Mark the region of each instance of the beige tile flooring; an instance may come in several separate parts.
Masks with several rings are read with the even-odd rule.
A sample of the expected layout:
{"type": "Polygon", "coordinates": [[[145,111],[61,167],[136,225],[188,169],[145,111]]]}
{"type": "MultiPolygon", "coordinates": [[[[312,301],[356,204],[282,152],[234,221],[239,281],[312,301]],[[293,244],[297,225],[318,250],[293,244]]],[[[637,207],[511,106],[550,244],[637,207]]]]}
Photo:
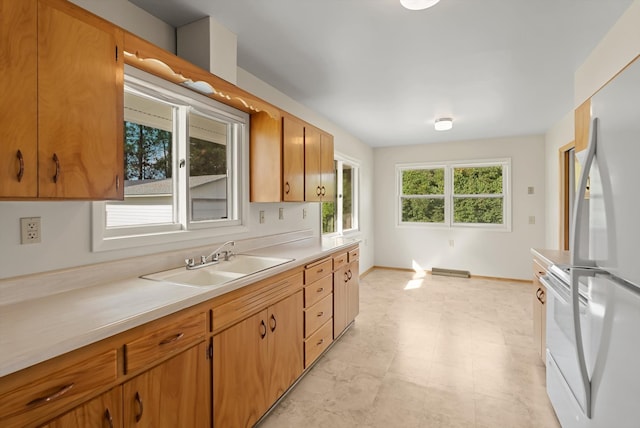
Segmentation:
{"type": "Polygon", "coordinates": [[[475,427],[480,428],[559,427],[545,391],[545,369],[532,344],[532,300],[530,284],[482,279],[460,279],[427,275],[422,277],[408,272],[378,269],[362,278],[360,292],[360,313],[351,329],[323,357],[261,424],[259,428],[314,427],[340,428],[345,427],[475,427]]]}

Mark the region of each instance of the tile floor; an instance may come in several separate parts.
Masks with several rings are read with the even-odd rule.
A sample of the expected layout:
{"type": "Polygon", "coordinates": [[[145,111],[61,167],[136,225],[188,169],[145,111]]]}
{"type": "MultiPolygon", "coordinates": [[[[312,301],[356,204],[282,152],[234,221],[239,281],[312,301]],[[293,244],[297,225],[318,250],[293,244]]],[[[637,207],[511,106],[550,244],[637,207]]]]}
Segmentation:
{"type": "Polygon", "coordinates": [[[545,392],[545,369],[532,344],[532,298],[529,284],[481,279],[460,279],[437,276],[418,277],[410,272],[375,270],[362,279],[360,293],[360,313],[351,329],[323,357],[261,424],[260,428],[302,427],[307,428],[401,427],[554,428],[559,426],[545,392]]]}

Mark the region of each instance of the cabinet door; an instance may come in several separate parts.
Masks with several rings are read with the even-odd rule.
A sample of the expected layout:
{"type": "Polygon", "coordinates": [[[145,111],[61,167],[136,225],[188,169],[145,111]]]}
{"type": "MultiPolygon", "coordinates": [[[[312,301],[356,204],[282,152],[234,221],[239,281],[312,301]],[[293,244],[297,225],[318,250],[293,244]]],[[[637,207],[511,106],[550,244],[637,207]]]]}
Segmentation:
{"type": "Polygon", "coordinates": [[[355,260],[354,262],[350,263],[347,272],[348,276],[347,289],[347,324],[351,323],[355,319],[359,312],[359,261],[355,260]]]}
{"type": "Polygon", "coordinates": [[[282,161],[283,157],[282,148],[282,123],[280,117],[274,118],[265,112],[252,113],[250,120],[250,202],[280,202],[282,189],[282,161]]]}
{"type": "Polygon", "coordinates": [[[304,126],[302,122],[289,116],[284,116],[282,125],[283,127],[283,159],[282,174],[283,172],[282,189],[283,201],[303,202],[305,195],[305,159],[304,126]]]}
{"type": "Polygon", "coordinates": [[[269,372],[269,388],[267,402],[272,404],[285,392],[302,373],[303,369],[303,301],[302,290],[268,308],[268,321],[269,333],[268,350],[270,367],[269,372]]]}
{"type": "Polygon", "coordinates": [[[42,428],[117,428],[122,427],[122,388],[118,386],[103,394],[46,424],[42,428]]]}
{"type": "Polygon", "coordinates": [[[321,161],[321,139],[319,130],[310,126],[306,126],[304,134],[305,160],[305,201],[320,201],[322,192],[321,185],[322,178],[321,161]]]}
{"type": "Polygon", "coordinates": [[[0,197],[37,197],[37,4],[35,0],[0,0],[0,62],[2,70],[0,85],[0,197]]]}
{"type": "Polygon", "coordinates": [[[321,179],[322,199],[326,201],[334,200],[336,195],[336,177],[334,157],[334,144],[333,137],[329,134],[321,133],[321,179]]]}
{"type": "Polygon", "coordinates": [[[251,427],[264,413],[268,408],[265,391],[268,366],[267,309],[214,336],[213,381],[213,410],[215,427],[251,427]]]}
{"type": "Polygon", "coordinates": [[[209,371],[207,365],[206,353],[207,345],[203,342],[130,380],[123,385],[124,403],[124,426],[137,428],[148,427],[160,428],[191,427],[203,427],[210,424],[209,371]]]}
{"type": "Polygon", "coordinates": [[[347,325],[347,292],[348,276],[347,272],[349,265],[345,265],[334,272],[333,276],[334,280],[333,285],[334,312],[333,313],[334,333],[333,337],[336,338],[343,332],[347,325]]]}
{"type": "Polygon", "coordinates": [[[123,199],[123,80],[124,64],[122,51],[123,31],[69,3],[50,0],[40,0],[38,4],[38,110],[39,196],[47,198],[96,199],[123,199]]]}

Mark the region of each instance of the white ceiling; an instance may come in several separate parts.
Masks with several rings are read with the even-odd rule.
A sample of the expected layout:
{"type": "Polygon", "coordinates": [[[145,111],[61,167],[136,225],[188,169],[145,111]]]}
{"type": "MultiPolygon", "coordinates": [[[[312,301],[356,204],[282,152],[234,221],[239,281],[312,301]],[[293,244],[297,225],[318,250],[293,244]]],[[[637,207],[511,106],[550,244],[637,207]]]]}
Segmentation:
{"type": "Polygon", "coordinates": [[[408,11],[393,0],[129,0],[174,26],[179,26],[206,16],[212,16],[238,36],[238,65],[303,104],[308,106],[371,146],[405,145],[543,133],[573,108],[573,78],[575,70],[633,0],[442,0],[433,8],[421,11],[408,11]],[[453,131],[434,132],[433,123],[436,117],[454,118],[453,131]]]}

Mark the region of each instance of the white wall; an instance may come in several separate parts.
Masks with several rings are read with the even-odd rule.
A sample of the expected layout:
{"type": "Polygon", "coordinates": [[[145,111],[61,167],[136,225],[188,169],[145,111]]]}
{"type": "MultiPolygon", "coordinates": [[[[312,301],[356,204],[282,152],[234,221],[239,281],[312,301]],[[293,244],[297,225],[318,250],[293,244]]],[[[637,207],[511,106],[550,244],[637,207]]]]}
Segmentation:
{"type": "Polygon", "coordinates": [[[560,156],[559,149],[563,146],[574,141],[574,113],[571,111],[551,128],[547,132],[545,136],[545,168],[546,172],[545,177],[546,191],[545,200],[546,212],[545,248],[550,249],[560,249],[560,238],[559,234],[560,226],[560,156]]]}
{"type": "MultiPolygon", "coordinates": [[[[320,220],[319,203],[292,203],[250,204],[249,212],[248,231],[244,233],[199,240],[113,251],[91,252],[91,202],[48,202],[0,202],[0,279],[28,274],[72,267],[142,255],[189,248],[221,242],[227,239],[245,239],[310,229],[319,236],[320,220]],[[19,221],[20,217],[42,217],[42,244],[20,245],[19,221]],[[260,225],[258,217],[260,209],[265,211],[265,223],[260,225]],[[284,220],[278,220],[278,210],[284,208],[284,220]],[[305,220],[301,212],[305,207],[308,214],[305,220]]],[[[361,246],[361,269],[366,270],[373,265],[372,209],[371,190],[373,156],[370,148],[334,125],[239,68],[239,82],[241,87],[248,90],[256,89],[256,94],[326,130],[335,136],[336,150],[360,160],[362,168],[361,211],[362,236],[367,242],[361,246]]],[[[172,27],[153,17],[125,0],[73,0],[79,5],[140,36],[149,40],[170,51],[175,50],[175,34],[172,27]]]]}
{"type": "Polygon", "coordinates": [[[387,148],[375,148],[374,153],[374,187],[376,191],[375,214],[375,266],[411,268],[414,260],[425,270],[434,267],[469,270],[472,275],[525,279],[531,279],[531,247],[542,247],[544,243],[544,206],[545,198],[544,157],[544,138],[540,136],[531,136],[387,148]],[[504,232],[465,228],[397,227],[395,215],[397,205],[395,167],[399,163],[427,162],[505,158],[511,158],[512,220],[512,232],[504,232]],[[536,225],[528,224],[528,216],[536,216],[536,225]],[[528,186],[533,186],[536,191],[533,195],[526,194],[528,186]],[[454,240],[454,245],[450,247],[450,240],[454,240]]]}
{"type": "Polygon", "coordinates": [[[590,97],[635,58],[640,54],[640,0],[635,0],[595,48],[580,67],[576,71],[574,85],[574,104],[576,108],[590,97]]]}

